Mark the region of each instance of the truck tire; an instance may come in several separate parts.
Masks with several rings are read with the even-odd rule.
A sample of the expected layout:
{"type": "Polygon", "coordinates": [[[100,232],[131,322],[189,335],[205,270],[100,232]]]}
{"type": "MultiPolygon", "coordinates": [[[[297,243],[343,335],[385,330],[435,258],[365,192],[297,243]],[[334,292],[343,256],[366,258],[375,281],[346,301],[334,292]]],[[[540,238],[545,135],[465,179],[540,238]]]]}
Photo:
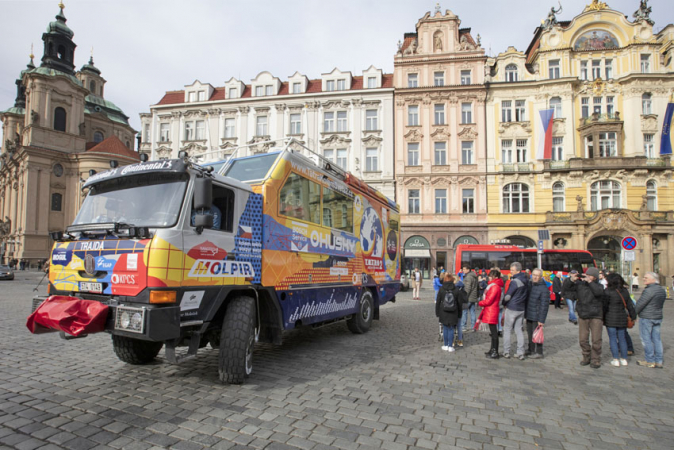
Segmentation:
{"type": "Polygon", "coordinates": [[[360,300],[359,311],[351,318],[347,320],[347,326],[350,331],[355,334],[362,334],[368,332],[371,326],[374,314],[374,303],[372,295],[369,290],[364,290],[360,300]]]}
{"type": "Polygon", "coordinates": [[[236,298],[229,304],[223,321],[219,349],[219,378],[223,383],[236,384],[242,384],[247,377],[252,373],[252,362],[255,339],[256,309],[254,298],[242,296],[236,298]]]}
{"type": "Polygon", "coordinates": [[[157,355],[163,346],[163,342],[156,342],[140,340],[122,336],[112,335],[113,348],[118,358],[122,361],[130,364],[137,365],[145,364],[151,362],[157,355]]]}

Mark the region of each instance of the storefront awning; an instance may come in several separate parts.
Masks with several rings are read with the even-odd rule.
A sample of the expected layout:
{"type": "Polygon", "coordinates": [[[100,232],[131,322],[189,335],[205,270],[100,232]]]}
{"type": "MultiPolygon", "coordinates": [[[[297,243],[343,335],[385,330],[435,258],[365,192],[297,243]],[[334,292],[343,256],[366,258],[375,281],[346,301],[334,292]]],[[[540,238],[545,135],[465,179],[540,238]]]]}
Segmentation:
{"type": "Polygon", "coordinates": [[[431,257],[430,252],[428,249],[405,249],[405,257],[408,258],[429,258],[431,257]]]}

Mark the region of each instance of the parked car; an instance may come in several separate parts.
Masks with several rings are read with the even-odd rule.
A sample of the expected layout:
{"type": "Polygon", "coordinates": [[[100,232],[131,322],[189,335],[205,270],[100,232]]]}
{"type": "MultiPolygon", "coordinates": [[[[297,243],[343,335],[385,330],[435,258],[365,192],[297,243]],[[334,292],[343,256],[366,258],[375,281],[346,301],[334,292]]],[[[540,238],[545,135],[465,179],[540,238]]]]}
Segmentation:
{"type": "Polygon", "coordinates": [[[13,280],[14,278],[14,273],[12,269],[8,266],[4,265],[0,265],[0,279],[5,280],[13,280]]]}
{"type": "Polygon", "coordinates": [[[401,289],[399,289],[403,292],[409,290],[409,278],[407,274],[403,272],[400,277],[401,289]]]}

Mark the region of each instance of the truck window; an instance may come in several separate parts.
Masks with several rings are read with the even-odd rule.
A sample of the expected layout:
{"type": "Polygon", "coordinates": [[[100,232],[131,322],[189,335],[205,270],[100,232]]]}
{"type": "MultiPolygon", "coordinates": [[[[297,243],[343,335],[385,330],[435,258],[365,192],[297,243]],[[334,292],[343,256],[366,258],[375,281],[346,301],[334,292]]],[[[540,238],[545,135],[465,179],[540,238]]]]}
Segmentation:
{"type": "Polygon", "coordinates": [[[321,224],[320,195],[320,185],[298,175],[292,172],[288,177],[280,192],[279,205],[279,212],[281,215],[317,224],[321,224]]]}
{"type": "MultiPolygon", "coordinates": [[[[212,207],[207,213],[208,214],[214,215],[214,226],[210,229],[214,230],[228,232],[233,232],[234,214],[234,199],[235,195],[232,189],[213,184],[212,207]]],[[[194,219],[197,212],[193,209],[192,214],[191,225],[194,226],[194,219]]]]}
{"type": "Polygon", "coordinates": [[[323,187],[323,225],[327,227],[338,229],[346,232],[353,233],[353,200],[344,195],[329,188],[323,187]]]}

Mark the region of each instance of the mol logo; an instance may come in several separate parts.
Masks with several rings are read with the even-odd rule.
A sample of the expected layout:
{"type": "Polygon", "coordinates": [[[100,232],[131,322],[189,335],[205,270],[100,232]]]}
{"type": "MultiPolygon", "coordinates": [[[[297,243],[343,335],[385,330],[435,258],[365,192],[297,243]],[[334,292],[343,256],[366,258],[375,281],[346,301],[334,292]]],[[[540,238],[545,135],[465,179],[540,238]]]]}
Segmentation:
{"type": "Polygon", "coordinates": [[[193,265],[188,275],[190,277],[254,277],[255,273],[252,264],[248,262],[198,259],[193,265]]]}

